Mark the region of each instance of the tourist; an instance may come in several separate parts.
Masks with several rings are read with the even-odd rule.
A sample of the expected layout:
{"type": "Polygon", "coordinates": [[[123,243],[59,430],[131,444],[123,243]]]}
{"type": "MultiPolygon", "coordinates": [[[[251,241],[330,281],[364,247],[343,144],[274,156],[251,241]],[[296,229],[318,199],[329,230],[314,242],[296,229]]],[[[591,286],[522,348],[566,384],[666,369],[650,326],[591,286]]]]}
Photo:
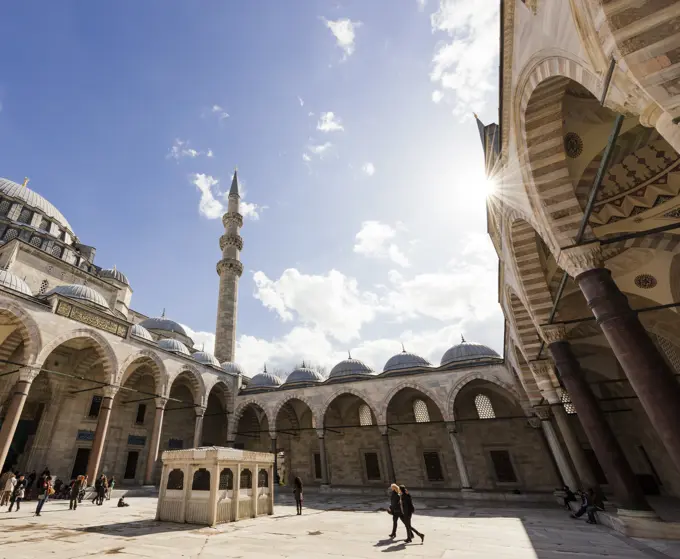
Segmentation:
{"type": "Polygon", "coordinates": [[[298,476],[294,480],[294,485],[293,492],[296,503],[297,516],[302,514],[303,490],[303,485],[301,480],[298,476]]]}
{"type": "Polygon", "coordinates": [[[121,496],[118,502],[117,507],[119,508],[131,506],[129,504],[124,501],[124,496],[121,496]]]}
{"type": "Polygon", "coordinates": [[[592,524],[596,524],[595,512],[598,510],[604,510],[602,503],[597,499],[594,491],[591,487],[587,493],[582,492],[582,501],[581,506],[575,514],[569,515],[573,518],[580,518],[585,513],[587,513],[587,523],[592,524]]]}
{"type": "Polygon", "coordinates": [[[15,486],[10,499],[10,504],[8,512],[12,512],[15,503],[17,512],[20,510],[20,502],[24,499],[27,483],[22,473],[17,477],[15,486]]]}
{"type": "Polygon", "coordinates": [[[14,473],[10,470],[6,471],[0,478],[0,488],[2,488],[2,495],[0,498],[0,506],[6,506],[10,499],[12,493],[16,484],[16,477],[14,473]]]}
{"type": "Polygon", "coordinates": [[[104,475],[101,476],[101,482],[97,494],[97,505],[102,506],[108,489],[108,484],[107,477],[104,475]]]}
{"type": "Polygon", "coordinates": [[[88,481],[88,477],[86,474],[83,478],[82,485],[80,491],[78,495],[78,503],[80,504],[84,498],[88,481]]]}
{"type": "Polygon", "coordinates": [[[92,504],[98,504],[99,493],[102,485],[103,477],[103,473],[100,477],[95,480],[94,487],[94,496],[92,500],[92,504]]]}
{"type": "Polygon", "coordinates": [[[564,493],[564,498],[563,503],[566,510],[570,510],[569,502],[576,502],[576,496],[572,490],[565,484],[562,489],[564,493]]]}
{"type": "Polygon", "coordinates": [[[116,477],[112,476],[108,484],[108,487],[106,497],[107,500],[110,500],[112,492],[114,488],[115,484],[115,478],[116,477]]]}
{"type": "Polygon", "coordinates": [[[28,476],[27,480],[26,489],[25,494],[26,492],[26,500],[29,500],[30,498],[33,487],[36,481],[37,475],[35,470],[33,470],[28,476]]]}
{"type": "Polygon", "coordinates": [[[390,486],[392,491],[390,497],[390,505],[388,512],[392,515],[393,523],[393,528],[389,537],[392,538],[396,537],[397,524],[399,519],[401,519],[405,526],[407,531],[407,540],[410,540],[412,536],[404,518],[401,494],[401,490],[397,484],[394,483],[390,486]]]}
{"type": "Polygon", "coordinates": [[[73,482],[70,489],[70,495],[69,510],[76,510],[79,500],[83,500],[80,498],[80,494],[84,486],[84,482],[85,478],[80,474],[73,482]]]}
{"type": "Polygon", "coordinates": [[[402,504],[405,523],[407,528],[407,532],[411,531],[411,536],[406,540],[406,544],[412,542],[412,533],[416,533],[421,539],[421,543],[424,543],[424,534],[419,532],[413,527],[411,522],[412,516],[415,510],[412,500],[413,499],[404,485],[399,486],[402,495],[402,504]]]}
{"type": "Polygon", "coordinates": [[[41,511],[49,497],[50,494],[54,491],[52,487],[52,480],[51,476],[47,470],[46,471],[47,473],[44,472],[40,477],[41,482],[38,488],[37,497],[38,501],[35,514],[37,516],[41,516],[41,511]]]}

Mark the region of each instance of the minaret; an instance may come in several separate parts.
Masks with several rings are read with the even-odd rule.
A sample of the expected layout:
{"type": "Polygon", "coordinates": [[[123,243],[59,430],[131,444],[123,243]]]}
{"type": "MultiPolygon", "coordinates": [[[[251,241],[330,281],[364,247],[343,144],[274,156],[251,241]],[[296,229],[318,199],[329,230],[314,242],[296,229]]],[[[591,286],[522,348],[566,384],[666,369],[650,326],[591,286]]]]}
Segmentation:
{"type": "Polygon", "coordinates": [[[222,251],[222,258],[217,264],[217,272],[220,277],[216,327],[215,356],[220,362],[231,361],[235,359],[236,326],[237,316],[238,282],[243,270],[243,266],[239,258],[244,243],[239,231],[243,224],[243,218],[239,211],[239,199],[240,201],[237,173],[235,170],[228,198],[228,211],[221,217],[226,233],[220,237],[220,247],[222,251]]]}

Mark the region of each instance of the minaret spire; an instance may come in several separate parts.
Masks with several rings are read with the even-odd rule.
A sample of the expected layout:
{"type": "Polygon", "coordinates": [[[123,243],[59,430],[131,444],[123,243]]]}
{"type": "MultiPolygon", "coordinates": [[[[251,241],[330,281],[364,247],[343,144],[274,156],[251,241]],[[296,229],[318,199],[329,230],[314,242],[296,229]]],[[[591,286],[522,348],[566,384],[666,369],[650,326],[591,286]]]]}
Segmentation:
{"type": "Polygon", "coordinates": [[[236,329],[238,292],[238,282],[243,270],[243,266],[240,260],[240,252],[243,247],[243,240],[239,233],[243,223],[243,218],[240,212],[240,199],[237,172],[235,169],[229,193],[227,213],[223,215],[222,220],[226,233],[220,237],[220,248],[222,252],[222,258],[217,264],[217,272],[220,276],[216,327],[215,356],[221,362],[228,361],[232,363],[235,359],[236,329]]]}

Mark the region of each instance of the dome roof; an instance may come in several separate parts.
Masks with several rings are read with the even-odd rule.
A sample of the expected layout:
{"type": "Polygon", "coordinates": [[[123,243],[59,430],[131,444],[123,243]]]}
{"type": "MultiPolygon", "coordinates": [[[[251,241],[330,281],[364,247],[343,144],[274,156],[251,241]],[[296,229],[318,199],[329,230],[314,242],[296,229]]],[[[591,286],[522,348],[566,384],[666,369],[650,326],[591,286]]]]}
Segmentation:
{"type": "Polygon", "coordinates": [[[220,368],[220,364],[213,354],[204,351],[200,351],[192,354],[192,358],[198,362],[205,365],[210,365],[215,367],[220,368]]]}
{"type": "Polygon", "coordinates": [[[0,285],[13,290],[29,296],[33,296],[32,292],[24,280],[13,274],[7,271],[0,269],[0,285]]]}
{"type": "Polygon", "coordinates": [[[190,356],[190,352],[185,345],[177,340],[173,339],[162,339],[158,341],[158,347],[170,352],[190,356]]]}
{"type": "Polygon", "coordinates": [[[289,384],[301,382],[324,382],[324,377],[319,372],[307,367],[305,367],[303,362],[303,365],[294,369],[288,376],[285,381],[285,384],[289,384]]]}
{"type": "Polygon", "coordinates": [[[234,374],[245,375],[245,371],[239,364],[232,362],[226,361],[221,364],[221,367],[224,371],[229,372],[234,374]]]}
{"type": "Polygon", "coordinates": [[[445,352],[441,360],[441,366],[459,362],[489,358],[500,359],[499,353],[485,345],[473,342],[468,342],[463,340],[460,344],[455,345],[445,352]]]}
{"type": "Polygon", "coordinates": [[[99,273],[100,277],[107,279],[112,279],[117,281],[125,285],[130,285],[128,280],[126,276],[121,272],[117,270],[115,266],[111,269],[102,269],[99,273]]]}
{"type": "Polygon", "coordinates": [[[281,379],[277,376],[271,373],[266,372],[266,368],[265,371],[258,374],[252,377],[248,385],[248,388],[273,387],[281,386],[282,382],[281,379]]]}
{"type": "Polygon", "coordinates": [[[138,337],[149,341],[153,341],[153,337],[148,330],[139,324],[133,324],[131,331],[131,335],[137,336],[138,337]]]}
{"type": "Polygon", "coordinates": [[[413,353],[407,352],[405,350],[400,353],[393,356],[387,361],[383,369],[383,372],[387,372],[418,367],[431,367],[431,364],[424,358],[413,353]]]}
{"type": "Polygon", "coordinates": [[[148,318],[139,323],[140,325],[149,330],[158,330],[178,333],[184,336],[189,337],[183,327],[178,323],[164,317],[159,317],[155,318],[148,318]]]}
{"type": "Polygon", "coordinates": [[[368,376],[376,374],[371,368],[359,360],[350,357],[340,362],[333,367],[329,375],[329,378],[336,378],[358,376],[368,376]]]}
{"type": "Polygon", "coordinates": [[[23,201],[25,205],[43,214],[52,219],[64,228],[72,232],[74,232],[66,219],[57,208],[40,195],[33,191],[27,187],[4,178],[0,178],[0,192],[6,196],[23,201]]]}
{"type": "Polygon", "coordinates": [[[107,302],[101,294],[95,290],[85,285],[62,285],[55,287],[45,294],[45,297],[56,294],[69,298],[76,299],[90,303],[109,310],[109,306],[107,302]]]}

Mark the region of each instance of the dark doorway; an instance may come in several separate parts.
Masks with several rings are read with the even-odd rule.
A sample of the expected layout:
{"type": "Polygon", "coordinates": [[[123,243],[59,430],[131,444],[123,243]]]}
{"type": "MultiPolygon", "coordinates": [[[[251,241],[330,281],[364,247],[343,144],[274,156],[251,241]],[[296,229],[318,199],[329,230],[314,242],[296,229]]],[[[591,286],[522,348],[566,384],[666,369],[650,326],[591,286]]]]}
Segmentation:
{"type": "Polygon", "coordinates": [[[87,448],[78,448],[73,468],[71,475],[71,479],[75,478],[79,475],[85,475],[86,473],[90,453],[91,449],[87,448]]]}
{"type": "Polygon", "coordinates": [[[134,479],[136,475],[136,471],[139,454],[139,451],[130,451],[128,453],[126,466],[124,475],[124,479],[134,479]]]}

